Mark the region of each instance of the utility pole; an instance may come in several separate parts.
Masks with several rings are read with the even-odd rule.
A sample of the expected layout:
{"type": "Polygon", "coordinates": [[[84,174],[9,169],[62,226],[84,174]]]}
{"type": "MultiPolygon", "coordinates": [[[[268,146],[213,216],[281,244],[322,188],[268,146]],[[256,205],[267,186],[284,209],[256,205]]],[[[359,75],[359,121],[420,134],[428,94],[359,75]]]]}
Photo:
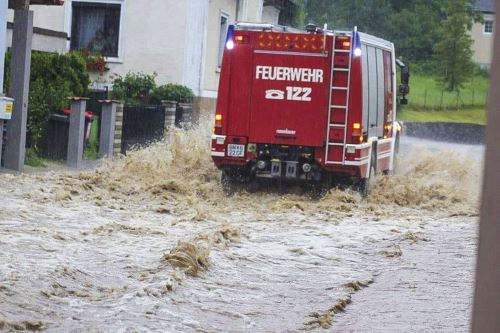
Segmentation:
{"type": "Polygon", "coordinates": [[[0,97],[3,93],[3,88],[4,66],[6,46],[6,35],[7,31],[6,28],[7,22],[7,18],[8,0],[0,0],[0,97]]]}
{"type": "Polygon", "coordinates": [[[11,113],[7,114],[6,100],[7,100],[4,96],[3,88],[4,68],[5,59],[6,43],[6,38],[7,14],[8,4],[7,0],[0,0],[0,167],[1,167],[3,136],[4,119],[10,118],[10,114],[11,113]]]}
{"type": "Polygon", "coordinates": [[[481,202],[481,213],[479,235],[479,245],[478,249],[472,329],[472,333],[500,332],[500,204],[500,170],[498,166],[500,162],[500,96],[497,92],[500,82],[500,0],[496,0],[496,11],[494,47],[491,76],[488,113],[488,122],[486,132],[486,147],[482,197],[481,202]]]}
{"type": "Polygon", "coordinates": [[[17,6],[14,11],[14,23],[12,41],[11,75],[10,80],[9,94],[14,100],[14,108],[12,114],[12,118],[7,125],[7,139],[5,151],[5,159],[4,164],[5,168],[20,172],[24,172],[24,167],[26,136],[27,113],[29,89],[31,60],[31,51],[33,31],[33,12],[29,10],[29,0],[15,2],[17,6]]]}

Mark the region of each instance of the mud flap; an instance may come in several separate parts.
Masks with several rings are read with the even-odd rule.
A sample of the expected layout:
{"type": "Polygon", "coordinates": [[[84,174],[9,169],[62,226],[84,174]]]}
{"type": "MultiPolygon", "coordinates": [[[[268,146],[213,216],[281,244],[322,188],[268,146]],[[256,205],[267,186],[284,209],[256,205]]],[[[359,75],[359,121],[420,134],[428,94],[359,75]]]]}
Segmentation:
{"type": "Polygon", "coordinates": [[[298,172],[298,162],[286,162],[286,166],[285,173],[286,178],[297,178],[298,172]]]}
{"type": "Polygon", "coordinates": [[[282,163],[279,161],[272,161],[271,168],[271,175],[273,178],[277,178],[281,177],[282,163]]]}

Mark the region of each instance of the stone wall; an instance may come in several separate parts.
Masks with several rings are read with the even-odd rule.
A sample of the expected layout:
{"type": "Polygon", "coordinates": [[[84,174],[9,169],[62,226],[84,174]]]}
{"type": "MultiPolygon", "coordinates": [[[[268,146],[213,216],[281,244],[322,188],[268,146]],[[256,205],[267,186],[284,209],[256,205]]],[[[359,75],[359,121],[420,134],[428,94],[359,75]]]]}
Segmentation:
{"type": "Polygon", "coordinates": [[[123,109],[124,105],[122,104],[118,104],[116,110],[116,118],[115,129],[114,146],[114,150],[113,148],[114,155],[118,155],[121,154],[122,133],[123,123],[123,109]]]}

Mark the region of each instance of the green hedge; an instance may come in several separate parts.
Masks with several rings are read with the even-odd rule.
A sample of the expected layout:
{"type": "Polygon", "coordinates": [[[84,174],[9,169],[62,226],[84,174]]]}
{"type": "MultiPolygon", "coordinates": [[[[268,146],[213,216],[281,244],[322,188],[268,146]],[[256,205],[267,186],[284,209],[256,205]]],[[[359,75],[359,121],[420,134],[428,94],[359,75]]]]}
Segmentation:
{"type": "Polygon", "coordinates": [[[155,79],[156,75],[130,72],[124,76],[117,76],[113,81],[113,89],[111,93],[112,98],[116,100],[121,100],[128,104],[146,104],[150,102],[150,97],[153,91],[156,87],[155,79]]]}
{"type": "MultiPolygon", "coordinates": [[[[61,111],[69,106],[67,98],[71,96],[85,96],[90,82],[85,60],[80,53],[74,52],[63,54],[40,52],[33,51],[32,55],[31,66],[31,74],[28,109],[28,127],[31,131],[33,145],[35,150],[39,148],[41,140],[47,125],[48,118],[48,114],[61,111]]],[[[10,68],[11,52],[9,51],[6,57],[5,86],[5,91],[8,91],[10,80],[10,68]]]]}
{"type": "Polygon", "coordinates": [[[155,80],[157,75],[130,72],[124,76],[117,76],[113,81],[113,90],[111,94],[112,98],[117,100],[121,100],[128,104],[161,104],[161,100],[173,100],[182,103],[191,103],[194,97],[193,91],[188,87],[178,84],[171,83],[157,86],[155,80]]]}
{"type": "Polygon", "coordinates": [[[190,103],[193,101],[194,95],[191,89],[185,86],[177,84],[170,83],[168,84],[162,85],[156,88],[153,92],[150,100],[154,103],[161,103],[162,100],[171,100],[176,101],[180,103],[190,103]]]}

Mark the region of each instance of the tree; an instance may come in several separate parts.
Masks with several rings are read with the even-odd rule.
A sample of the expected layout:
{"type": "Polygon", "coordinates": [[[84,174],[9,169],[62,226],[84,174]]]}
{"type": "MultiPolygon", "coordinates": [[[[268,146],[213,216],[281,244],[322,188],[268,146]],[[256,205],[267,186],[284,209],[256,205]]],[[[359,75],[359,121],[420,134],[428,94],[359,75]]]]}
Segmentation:
{"type": "Polygon", "coordinates": [[[472,9],[468,0],[445,0],[443,7],[443,12],[446,16],[441,22],[438,32],[439,39],[434,46],[433,61],[435,65],[435,72],[444,88],[450,91],[457,91],[462,87],[463,83],[473,75],[474,65],[472,61],[472,57],[473,53],[471,47],[473,42],[469,32],[475,20],[480,20],[480,15],[472,9]]]}
{"type": "Polygon", "coordinates": [[[402,57],[407,61],[420,63],[428,61],[432,57],[434,45],[438,37],[438,28],[442,19],[441,6],[441,0],[414,0],[405,2],[405,6],[400,5],[396,7],[398,9],[390,19],[391,22],[390,27],[389,39],[394,42],[396,49],[398,55],[402,57]]]}
{"type": "Polygon", "coordinates": [[[304,21],[306,13],[305,12],[305,0],[297,0],[293,2],[288,2],[284,5],[281,8],[279,16],[279,24],[294,27],[299,29],[303,29],[305,25],[304,21]]]}
{"type": "Polygon", "coordinates": [[[322,26],[325,22],[329,25],[330,29],[345,30],[352,30],[354,26],[358,26],[358,30],[383,37],[388,37],[389,27],[390,22],[387,18],[391,16],[392,12],[392,8],[389,0],[308,0],[306,7],[307,14],[305,19],[322,26]]]}

